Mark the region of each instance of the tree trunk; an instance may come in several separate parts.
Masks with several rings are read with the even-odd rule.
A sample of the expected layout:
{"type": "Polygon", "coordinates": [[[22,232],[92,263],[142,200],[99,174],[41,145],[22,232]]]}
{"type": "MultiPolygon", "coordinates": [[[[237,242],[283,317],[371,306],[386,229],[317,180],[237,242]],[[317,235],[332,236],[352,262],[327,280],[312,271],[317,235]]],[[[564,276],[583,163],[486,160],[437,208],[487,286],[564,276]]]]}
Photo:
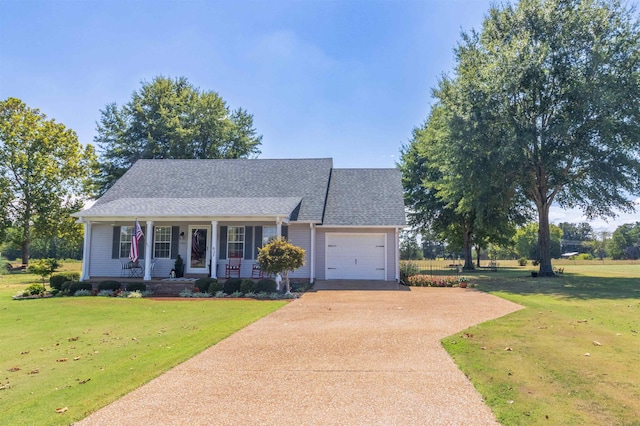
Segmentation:
{"type": "Polygon", "coordinates": [[[284,273],[285,290],[285,294],[290,294],[290,286],[288,274],[288,270],[285,270],[284,273]]]}
{"type": "Polygon", "coordinates": [[[481,267],[480,263],[481,257],[481,249],[479,245],[477,245],[475,246],[476,252],[476,259],[477,257],[476,267],[479,268],[481,267]]]}
{"type": "Polygon", "coordinates": [[[464,256],[465,260],[463,269],[468,270],[474,270],[473,260],[472,253],[472,232],[468,230],[466,226],[463,226],[463,244],[464,256]]]}
{"type": "Polygon", "coordinates": [[[539,267],[539,276],[554,276],[551,260],[551,254],[550,250],[551,246],[549,225],[549,211],[550,203],[543,203],[542,205],[538,205],[539,226],[538,237],[538,251],[540,264],[539,267]]]}
{"type": "Polygon", "coordinates": [[[27,238],[22,242],[21,249],[22,265],[27,266],[28,266],[30,254],[30,243],[27,238]]]}

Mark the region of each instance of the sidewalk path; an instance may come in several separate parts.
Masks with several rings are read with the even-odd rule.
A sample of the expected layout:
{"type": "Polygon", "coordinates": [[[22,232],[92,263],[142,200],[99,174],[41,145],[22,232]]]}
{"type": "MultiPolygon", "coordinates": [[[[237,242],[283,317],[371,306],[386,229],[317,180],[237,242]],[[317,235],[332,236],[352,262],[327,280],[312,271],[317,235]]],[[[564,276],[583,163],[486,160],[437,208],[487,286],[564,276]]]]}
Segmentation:
{"type": "Polygon", "coordinates": [[[499,317],[520,309],[518,305],[472,289],[448,288],[411,288],[411,291],[322,291],[310,293],[242,330],[81,421],[82,425],[496,425],[496,420],[477,392],[440,345],[440,339],[475,324],[499,317]]]}

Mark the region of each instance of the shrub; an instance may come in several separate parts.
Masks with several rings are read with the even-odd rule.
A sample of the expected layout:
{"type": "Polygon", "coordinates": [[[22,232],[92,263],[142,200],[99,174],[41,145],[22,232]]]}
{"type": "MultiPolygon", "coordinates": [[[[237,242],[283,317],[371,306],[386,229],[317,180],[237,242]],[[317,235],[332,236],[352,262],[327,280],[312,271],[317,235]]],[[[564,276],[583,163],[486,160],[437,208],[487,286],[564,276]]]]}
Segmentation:
{"type": "Polygon", "coordinates": [[[201,278],[195,281],[195,286],[202,292],[215,293],[218,291],[222,290],[222,285],[218,283],[217,279],[213,278],[201,278]]]}
{"type": "Polygon", "coordinates": [[[65,294],[69,294],[70,287],[73,283],[75,281],[66,281],[62,284],[61,289],[61,293],[65,294]]]}
{"type": "Polygon", "coordinates": [[[98,289],[99,291],[104,290],[108,290],[115,291],[120,289],[121,287],[121,283],[117,281],[113,280],[105,280],[107,281],[103,281],[98,284],[98,289]]]}
{"type": "Polygon", "coordinates": [[[518,259],[518,265],[521,266],[526,266],[528,264],[528,260],[524,257],[522,257],[518,259]]]}
{"type": "Polygon", "coordinates": [[[73,293],[74,296],[78,297],[87,296],[91,296],[92,294],[92,290],[80,289],[73,293]]]}
{"type": "Polygon", "coordinates": [[[219,291],[215,293],[214,297],[219,298],[223,298],[227,295],[222,291],[219,291]]]}
{"type": "Polygon", "coordinates": [[[44,286],[41,284],[31,284],[23,291],[28,295],[43,295],[46,291],[44,286]]]}
{"type": "Polygon", "coordinates": [[[234,298],[239,298],[243,296],[243,294],[239,291],[235,291],[237,292],[232,293],[230,296],[234,298]]]}
{"type": "Polygon", "coordinates": [[[205,291],[207,290],[209,286],[209,282],[210,278],[200,278],[196,280],[194,286],[195,287],[203,291],[205,291]]]}
{"type": "Polygon", "coordinates": [[[49,278],[50,287],[57,290],[62,290],[62,286],[65,282],[70,281],[78,281],[80,277],[80,274],[76,272],[64,272],[66,273],[61,273],[53,275],[49,278]]]}
{"type": "Polygon", "coordinates": [[[458,278],[449,276],[442,276],[420,275],[416,275],[408,277],[407,285],[411,286],[424,287],[452,287],[458,284],[458,278]]]}
{"type": "Polygon", "coordinates": [[[405,283],[408,283],[408,278],[414,275],[419,275],[420,270],[417,264],[413,262],[401,262],[400,269],[400,280],[405,283]]]}
{"type": "Polygon", "coordinates": [[[578,257],[575,257],[579,260],[591,260],[594,258],[588,253],[582,253],[576,256],[578,257]]]}
{"type": "Polygon", "coordinates": [[[208,292],[212,294],[216,294],[218,292],[223,290],[223,285],[220,283],[215,279],[210,279],[210,283],[208,288],[208,292]]]}
{"type": "Polygon", "coordinates": [[[223,290],[226,294],[230,295],[237,292],[240,292],[240,288],[242,281],[242,279],[236,278],[231,278],[227,280],[226,280],[223,286],[223,290]]]}
{"type": "Polygon", "coordinates": [[[240,291],[241,293],[246,294],[254,292],[256,288],[256,284],[253,280],[249,279],[243,279],[240,286],[240,291]]]}
{"type": "Polygon", "coordinates": [[[190,289],[186,288],[180,292],[179,295],[181,297],[190,298],[195,296],[192,295],[196,294],[190,289]]]}
{"type": "Polygon", "coordinates": [[[269,293],[276,292],[277,286],[277,285],[276,281],[270,278],[266,278],[260,280],[256,283],[255,292],[258,293],[264,292],[269,293]]]}
{"type": "MultiPolygon", "coordinates": [[[[303,282],[291,283],[291,291],[294,292],[306,292],[310,290],[313,286],[310,282],[311,281],[305,281],[303,282]]],[[[272,290],[268,290],[266,291],[270,291],[272,290]]]]}
{"type": "Polygon", "coordinates": [[[97,295],[98,296],[106,297],[110,297],[114,296],[114,291],[110,290],[100,290],[97,295]]]}
{"type": "Polygon", "coordinates": [[[92,285],[91,283],[83,282],[71,282],[68,288],[68,292],[75,295],[78,290],[87,290],[90,294],[92,290],[92,285]]]}
{"type": "Polygon", "coordinates": [[[127,296],[127,298],[142,298],[142,293],[139,291],[131,291],[127,296]]]}
{"type": "Polygon", "coordinates": [[[53,258],[34,260],[29,264],[26,272],[41,276],[42,280],[42,285],[44,286],[46,277],[51,275],[54,272],[60,267],[58,260],[53,258]]]}
{"type": "Polygon", "coordinates": [[[138,282],[139,283],[133,282],[131,283],[127,283],[126,286],[126,291],[129,292],[134,292],[136,291],[141,292],[146,291],[146,285],[147,284],[138,282]]]}

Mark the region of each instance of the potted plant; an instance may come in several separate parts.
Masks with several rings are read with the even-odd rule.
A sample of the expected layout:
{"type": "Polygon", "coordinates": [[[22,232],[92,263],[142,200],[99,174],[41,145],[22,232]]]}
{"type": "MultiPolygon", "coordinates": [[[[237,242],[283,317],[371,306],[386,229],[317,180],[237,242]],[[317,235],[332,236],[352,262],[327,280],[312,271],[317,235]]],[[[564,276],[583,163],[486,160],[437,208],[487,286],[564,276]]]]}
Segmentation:
{"type": "Polygon", "coordinates": [[[176,278],[180,278],[184,276],[184,265],[183,260],[179,254],[178,254],[174,265],[176,278]]]}
{"type": "Polygon", "coordinates": [[[468,278],[464,277],[459,277],[458,279],[458,283],[460,288],[467,288],[468,284],[468,278]]]}

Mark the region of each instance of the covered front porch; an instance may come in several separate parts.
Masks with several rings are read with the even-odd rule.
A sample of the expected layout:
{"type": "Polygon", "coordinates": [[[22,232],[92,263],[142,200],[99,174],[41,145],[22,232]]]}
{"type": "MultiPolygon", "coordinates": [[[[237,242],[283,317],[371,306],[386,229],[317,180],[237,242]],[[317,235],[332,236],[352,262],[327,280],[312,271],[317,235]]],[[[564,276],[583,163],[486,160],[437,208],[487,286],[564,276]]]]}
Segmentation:
{"type": "MultiPolygon", "coordinates": [[[[87,210],[75,214],[84,225],[83,262],[81,280],[86,281],[98,276],[117,278],[140,278],[145,281],[172,276],[199,277],[256,277],[257,252],[270,238],[288,236],[289,221],[296,220],[301,201],[299,197],[267,198],[249,198],[153,198],[137,199],[123,198],[96,205],[87,210]],[[139,264],[128,265],[132,245],[138,243],[139,264]],[[141,226],[143,237],[135,241],[135,222],[141,226]],[[239,265],[231,271],[228,267],[231,259],[239,265]]],[[[314,228],[314,223],[305,226],[314,228]]]]}

